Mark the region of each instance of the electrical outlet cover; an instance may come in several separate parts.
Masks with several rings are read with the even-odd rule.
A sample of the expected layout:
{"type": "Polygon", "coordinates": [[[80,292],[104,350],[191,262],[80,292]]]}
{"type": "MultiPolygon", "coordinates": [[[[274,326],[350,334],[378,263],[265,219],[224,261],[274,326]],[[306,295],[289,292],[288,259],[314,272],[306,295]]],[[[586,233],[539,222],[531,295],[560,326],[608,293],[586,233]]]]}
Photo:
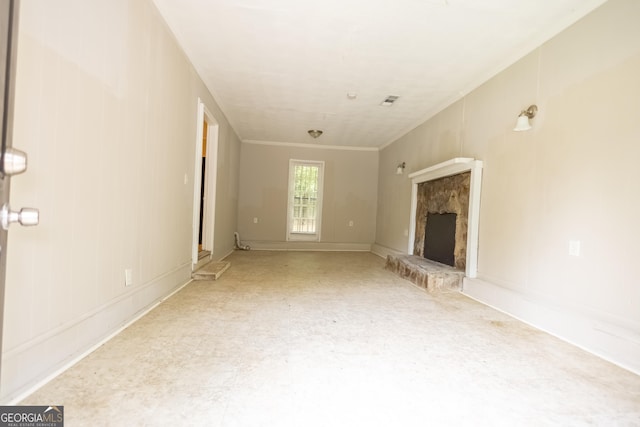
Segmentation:
{"type": "Polygon", "coordinates": [[[580,255],[581,248],[581,244],[579,240],[571,240],[569,243],[569,254],[572,256],[579,257],[580,255]]]}
{"type": "Polygon", "coordinates": [[[125,286],[131,286],[133,282],[132,271],[132,269],[128,268],[130,269],[125,269],[125,286]]]}

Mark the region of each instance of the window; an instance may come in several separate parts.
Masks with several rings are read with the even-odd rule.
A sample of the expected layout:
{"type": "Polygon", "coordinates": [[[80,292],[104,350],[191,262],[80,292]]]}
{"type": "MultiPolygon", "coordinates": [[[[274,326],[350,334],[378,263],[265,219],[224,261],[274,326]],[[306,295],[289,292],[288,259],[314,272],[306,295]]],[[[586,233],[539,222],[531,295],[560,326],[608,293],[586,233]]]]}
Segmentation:
{"type": "Polygon", "coordinates": [[[289,169],[289,186],[287,232],[287,240],[297,240],[320,241],[320,233],[322,202],[322,190],[324,162],[318,161],[304,161],[291,159],[289,169]]]}

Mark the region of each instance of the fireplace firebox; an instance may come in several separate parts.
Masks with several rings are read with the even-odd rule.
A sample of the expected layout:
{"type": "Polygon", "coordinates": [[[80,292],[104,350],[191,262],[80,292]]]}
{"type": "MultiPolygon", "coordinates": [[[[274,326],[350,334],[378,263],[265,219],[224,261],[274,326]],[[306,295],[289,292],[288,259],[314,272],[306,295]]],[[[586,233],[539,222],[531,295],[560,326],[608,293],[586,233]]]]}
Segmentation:
{"type": "Polygon", "coordinates": [[[455,266],[456,225],[457,213],[434,213],[428,212],[426,221],[424,245],[424,257],[431,260],[452,266],[455,266]]]}

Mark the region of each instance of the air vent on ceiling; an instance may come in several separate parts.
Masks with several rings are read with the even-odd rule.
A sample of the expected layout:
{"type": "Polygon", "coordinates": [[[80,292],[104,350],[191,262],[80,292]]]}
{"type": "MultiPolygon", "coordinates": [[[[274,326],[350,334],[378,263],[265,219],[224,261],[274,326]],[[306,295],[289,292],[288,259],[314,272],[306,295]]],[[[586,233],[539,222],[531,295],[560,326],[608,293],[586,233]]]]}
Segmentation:
{"type": "Polygon", "coordinates": [[[400,97],[398,96],[397,96],[392,95],[388,96],[382,101],[380,105],[385,107],[389,107],[393,105],[393,103],[400,97]]]}

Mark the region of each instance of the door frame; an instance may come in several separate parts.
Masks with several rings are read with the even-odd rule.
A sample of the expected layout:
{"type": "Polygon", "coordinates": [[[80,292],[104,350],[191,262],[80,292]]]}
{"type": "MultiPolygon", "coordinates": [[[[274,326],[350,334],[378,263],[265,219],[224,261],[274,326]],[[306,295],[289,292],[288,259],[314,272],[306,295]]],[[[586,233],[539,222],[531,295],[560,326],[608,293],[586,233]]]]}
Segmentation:
{"type": "Polygon", "coordinates": [[[194,186],[192,255],[192,264],[194,271],[199,262],[198,254],[200,215],[201,189],[204,184],[204,199],[203,230],[202,248],[212,253],[204,260],[209,261],[212,257],[214,249],[214,241],[217,183],[217,169],[219,126],[218,122],[199,97],[197,103],[196,143],[193,180],[194,186]],[[205,182],[203,182],[202,175],[203,133],[205,118],[208,125],[207,132],[207,152],[205,170],[205,182]]]}

